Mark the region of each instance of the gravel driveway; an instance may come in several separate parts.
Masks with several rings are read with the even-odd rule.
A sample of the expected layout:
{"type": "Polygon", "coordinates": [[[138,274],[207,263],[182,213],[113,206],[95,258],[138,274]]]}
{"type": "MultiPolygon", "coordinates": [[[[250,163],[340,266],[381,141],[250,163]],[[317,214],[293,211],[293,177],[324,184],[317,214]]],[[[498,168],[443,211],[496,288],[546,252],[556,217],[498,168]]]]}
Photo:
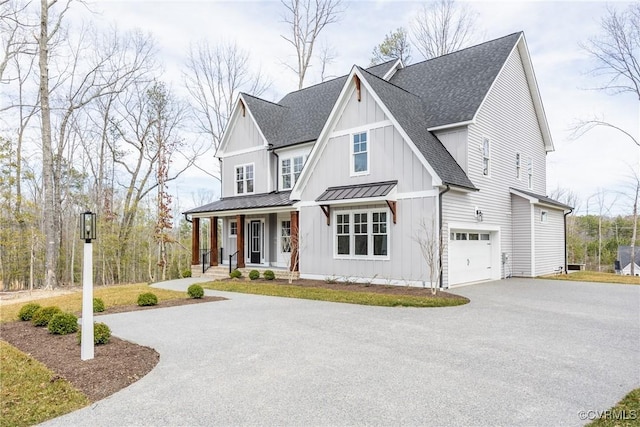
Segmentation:
{"type": "MultiPolygon", "coordinates": [[[[161,354],[159,366],[137,383],[91,406],[49,422],[44,425],[182,425],[527,425],[585,425],[584,412],[608,409],[633,388],[640,387],[640,286],[631,286],[524,279],[510,279],[454,289],[455,293],[471,298],[470,305],[444,308],[385,308],[208,291],[231,299],[226,301],[102,316],[116,336],[155,348],[161,354]]],[[[190,281],[166,282],[161,286],[184,290],[190,281]]]]}

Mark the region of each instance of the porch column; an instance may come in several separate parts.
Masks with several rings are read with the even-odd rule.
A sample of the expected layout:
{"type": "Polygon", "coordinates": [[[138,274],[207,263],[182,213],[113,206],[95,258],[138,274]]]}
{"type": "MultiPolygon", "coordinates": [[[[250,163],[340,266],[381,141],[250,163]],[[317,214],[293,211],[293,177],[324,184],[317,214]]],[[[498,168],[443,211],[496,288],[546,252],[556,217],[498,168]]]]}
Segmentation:
{"type": "Polygon", "coordinates": [[[196,265],[200,264],[200,218],[192,218],[192,249],[191,247],[192,256],[191,265],[196,265]]]}
{"type": "Polygon", "coordinates": [[[237,235],[236,239],[237,247],[237,268],[245,268],[244,243],[245,237],[244,233],[245,227],[245,215],[237,215],[237,235]]]}
{"type": "Polygon", "coordinates": [[[218,241],[218,216],[210,217],[210,237],[211,247],[210,266],[217,266],[219,262],[218,258],[219,254],[218,241]]]}
{"type": "Polygon", "coordinates": [[[299,211],[291,211],[290,216],[290,221],[291,225],[290,232],[291,250],[290,271],[299,271],[299,211]]]}

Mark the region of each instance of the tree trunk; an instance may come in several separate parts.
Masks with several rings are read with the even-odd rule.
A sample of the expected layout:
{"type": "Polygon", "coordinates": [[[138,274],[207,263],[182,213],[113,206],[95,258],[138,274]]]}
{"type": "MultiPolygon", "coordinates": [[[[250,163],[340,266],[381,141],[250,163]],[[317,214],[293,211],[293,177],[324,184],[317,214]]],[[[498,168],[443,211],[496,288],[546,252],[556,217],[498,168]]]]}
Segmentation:
{"type": "Polygon", "coordinates": [[[630,258],[631,256],[630,272],[631,276],[635,276],[635,244],[637,237],[638,210],[638,199],[640,188],[640,183],[636,183],[636,192],[634,200],[633,211],[633,226],[631,242],[630,247],[630,258]]]}

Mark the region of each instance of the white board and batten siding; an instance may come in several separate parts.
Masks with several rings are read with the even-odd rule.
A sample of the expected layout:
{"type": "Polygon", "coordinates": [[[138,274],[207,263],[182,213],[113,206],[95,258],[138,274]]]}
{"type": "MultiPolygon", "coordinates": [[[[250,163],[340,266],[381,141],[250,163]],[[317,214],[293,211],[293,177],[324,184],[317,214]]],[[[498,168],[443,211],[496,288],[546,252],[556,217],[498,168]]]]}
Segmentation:
{"type": "MultiPolygon", "coordinates": [[[[476,223],[479,228],[483,225],[499,228],[499,244],[502,252],[506,253],[509,258],[513,257],[512,213],[510,187],[522,189],[545,195],[546,189],[546,153],[543,138],[519,52],[516,48],[511,54],[478,112],[474,123],[470,124],[467,129],[467,174],[479,191],[470,193],[463,193],[452,191],[443,195],[443,219],[446,230],[448,223],[476,223]],[[488,176],[483,175],[483,138],[490,138],[490,171],[488,176]],[[526,163],[529,156],[533,162],[533,187],[528,189],[526,163]],[[516,152],[521,154],[521,179],[516,178],[516,152]],[[476,206],[482,213],[482,223],[475,216],[476,206]]],[[[457,140],[461,135],[449,135],[443,132],[447,147],[455,147],[454,157],[463,158],[457,140]]],[[[501,255],[499,260],[492,260],[495,269],[494,278],[505,277],[501,255]]],[[[448,257],[444,256],[445,283],[448,283],[448,269],[456,267],[448,265],[448,257]]]]}
{"type": "Polygon", "coordinates": [[[300,261],[302,276],[320,278],[331,277],[382,283],[409,283],[416,284],[428,279],[427,270],[418,245],[414,239],[415,232],[423,218],[428,224],[437,211],[434,194],[400,197],[404,193],[432,191],[433,187],[431,176],[374,99],[363,85],[360,102],[356,98],[355,90],[351,91],[334,123],[329,124],[331,130],[326,141],[317,141],[321,146],[317,163],[305,167],[314,167],[302,191],[301,197],[302,205],[300,213],[300,238],[301,242],[300,261]],[[373,209],[387,212],[389,228],[388,241],[389,257],[369,259],[341,259],[335,255],[335,211],[373,209]],[[388,205],[383,201],[372,204],[353,203],[348,206],[337,204],[331,205],[331,225],[327,226],[325,213],[313,202],[329,187],[380,182],[397,179],[397,221],[394,225],[388,205]],[[369,173],[351,177],[351,148],[354,133],[367,132],[367,141],[369,152],[369,173]]]}

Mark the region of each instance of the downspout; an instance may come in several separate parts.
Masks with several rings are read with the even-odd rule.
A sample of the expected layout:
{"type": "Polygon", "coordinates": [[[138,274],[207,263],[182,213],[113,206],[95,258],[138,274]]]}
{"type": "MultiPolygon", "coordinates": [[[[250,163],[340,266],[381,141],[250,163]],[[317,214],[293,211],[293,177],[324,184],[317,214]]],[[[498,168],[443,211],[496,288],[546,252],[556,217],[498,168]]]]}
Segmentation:
{"type": "Polygon", "coordinates": [[[188,214],[185,213],[184,216],[186,221],[190,223],[192,223],[192,219],[189,219],[188,214]]]}
{"type": "Polygon", "coordinates": [[[276,160],[276,164],[275,185],[275,193],[278,193],[279,191],[278,181],[279,177],[279,164],[280,166],[279,158],[278,154],[274,151],[273,146],[273,144],[268,144],[268,151],[272,151],[270,152],[275,156],[276,160]]]}
{"type": "MultiPolygon", "coordinates": [[[[448,184],[445,189],[439,192],[438,207],[439,238],[438,242],[443,242],[442,229],[443,229],[442,222],[442,216],[443,218],[442,209],[442,196],[446,193],[450,191],[450,186],[448,184]]],[[[439,281],[440,281],[439,285],[442,290],[443,287],[443,269],[442,254],[442,250],[439,251],[439,262],[440,276],[439,281]]],[[[440,249],[444,246],[440,243],[440,249]]]]}
{"type": "Polygon", "coordinates": [[[564,213],[564,273],[568,275],[568,260],[567,241],[567,216],[572,213],[573,209],[570,209],[568,212],[564,213]]]}

